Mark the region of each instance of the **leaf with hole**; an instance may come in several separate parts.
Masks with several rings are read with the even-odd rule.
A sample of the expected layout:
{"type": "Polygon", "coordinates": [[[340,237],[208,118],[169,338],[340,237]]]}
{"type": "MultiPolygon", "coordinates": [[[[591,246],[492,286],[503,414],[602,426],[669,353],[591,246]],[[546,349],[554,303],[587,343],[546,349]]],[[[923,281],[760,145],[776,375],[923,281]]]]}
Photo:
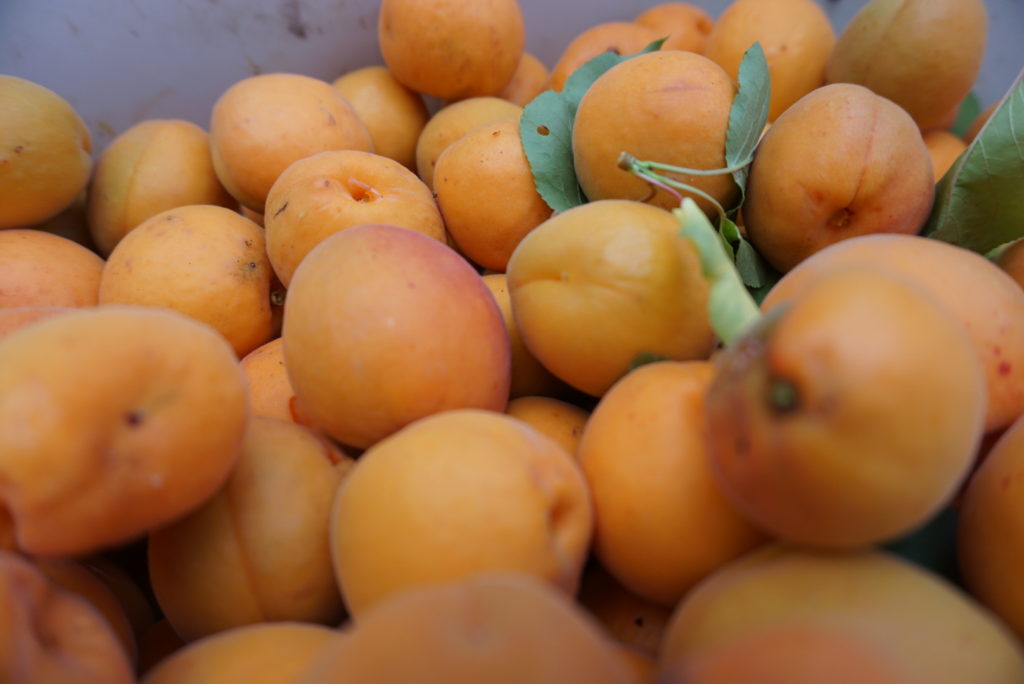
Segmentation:
{"type": "Polygon", "coordinates": [[[546,91],[527,104],[520,119],[520,135],[524,152],[528,161],[538,193],[553,210],[562,211],[587,202],[586,198],[579,185],[575,172],[572,145],[572,127],[578,104],[591,84],[609,69],[634,56],[659,49],[664,39],[653,42],[637,53],[621,56],[608,52],[598,55],[580,67],[569,77],[562,92],[546,91]]]}

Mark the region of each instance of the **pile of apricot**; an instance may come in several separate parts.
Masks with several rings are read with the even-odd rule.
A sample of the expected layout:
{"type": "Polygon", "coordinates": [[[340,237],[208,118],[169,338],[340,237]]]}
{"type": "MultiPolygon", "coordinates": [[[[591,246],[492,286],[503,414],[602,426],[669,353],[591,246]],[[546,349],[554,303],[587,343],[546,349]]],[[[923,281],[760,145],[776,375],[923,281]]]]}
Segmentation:
{"type": "Polygon", "coordinates": [[[936,200],[935,183],[970,143],[948,130],[979,72],[988,22],[982,0],[870,0],[840,34],[814,0],[736,0],[716,19],[695,4],[667,2],[565,38],[561,58],[548,66],[526,51],[526,26],[517,0],[381,0],[377,31],[384,64],[349,71],[331,83],[300,74],[260,74],[230,85],[211,106],[207,128],[182,120],[141,120],[97,151],[80,116],[59,94],[14,75],[0,75],[0,680],[7,682],[204,682],[957,683],[1024,683],[1024,288],[1024,248],[1011,247],[997,260],[920,235],[936,200]],[[619,168],[621,153],[692,170],[723,169],[741,58],[758,41],[770,72],[769,116],[742,192],[731,174],[676,174],[710,220],[742,200],[742,235],[781,277],[761,303],[761,315],[735,342],[721,343],[697,244],[680,235],[676,196],[619,168]],[[664,45],[611,66],[582,95],[572,123],[570,184],[587,202],[555,212],[534,181],[542,161],[525,153],[521,117],[543,91],[560,91],[578,68],[606,51],[630,56],[664,37],[664,45]],[[883,549],[951,513],[958,518],[953,579],[883,549]]]}

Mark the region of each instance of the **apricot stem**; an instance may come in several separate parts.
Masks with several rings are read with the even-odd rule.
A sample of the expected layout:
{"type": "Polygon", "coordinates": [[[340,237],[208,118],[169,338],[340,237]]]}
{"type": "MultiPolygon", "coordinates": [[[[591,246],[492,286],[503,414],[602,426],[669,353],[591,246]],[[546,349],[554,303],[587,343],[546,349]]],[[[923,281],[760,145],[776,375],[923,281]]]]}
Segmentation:
{"type": "Polygon", "coordinates": [[[714,206],[720,218],[726,218],[726,212],[719,202],[709,194],[691,185],[661,175],[645,166],[654,162],[641,162],[629,153],[622,152],[618,160],[618,167],[630,172],[651,184],[664,189],[682,201],[680,194],[668,189],[673,188],[703,198],[714,206]]]}
{"type": "Polygon", "coordinates": [[[680,208],[672,211],[680,224],[680,236],[692,240],[698,252],[703,273],[710,287],[708,309],[711,326],[724,345],[729,346],[760,320],[762,315],[758,306],[746,288],[717,231],[693,199],[687,198],[682,201],[680,208]]]}

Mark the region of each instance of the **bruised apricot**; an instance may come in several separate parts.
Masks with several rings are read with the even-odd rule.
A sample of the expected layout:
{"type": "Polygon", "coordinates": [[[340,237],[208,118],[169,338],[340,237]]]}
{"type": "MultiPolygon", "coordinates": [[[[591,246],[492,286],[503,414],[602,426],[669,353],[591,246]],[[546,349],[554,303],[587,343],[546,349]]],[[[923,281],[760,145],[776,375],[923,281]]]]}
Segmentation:
{"type": "Polygon", "coordinates": [[[637,681],[598,625],[564,596],[536,579],[518,573],[494,572],[463,580],[411,590],[373,607],[344,631],[344,636],[328,645],[299,681],[305,684],[368,682],[379,684],[398,684],[415,681],[424,684],[468,684],[475,681],[493,684],[562,684],[569,682],[596,684],[631,684],[637,681]]]}
{"type": "Polygon", "coordinates": [[[911,281],[878,269],[849,267],[807,282],[805,291],[774,312],[725,351],[718,360],[719,371],[707,394],[709,450],[713,472],[728,498],[759,527],[784,540],[818,548],[853,548],[892,539],[921,525],[952,499],[968,472],[983,434],[986,400],[983,369],[963,326],[928,292],[911,281]]]}
{"type": "Polygon", "coordinates": [[[1024,678],[1024,652],[1007,627],[963,591],[919,566],[880,551],[818,552],[773,545],[754,552],[719,570],[695,588],[677,607],[668,626],[659,659],[662,668],[710,656],[715,650],[729,648],[741,658],[740,644],[770,630],[841,631],[866,649],[866,656],[878,655],[877,665],[896,665],[895,672],[903,673],[916,684],[1006,683],[1024,678]]]}
{"type": "MultiPolygon", "coordinates": [[[[572,131],[573,160],[580,185],[588,200],[621,199],[644,201],[666,209],[678,207],[679,200],[662,189],[655,189],[617,164],[622,152],[638,158],[693,169],[711,170],[725,167],[726,134],[735,88],[727,73],[710,59],[691,52],[669,50],[640,55],[612,67],[594,82],[580,101],[572,131]]],[[[738,191],[732,176],[727,173],[702,176],[668,174],[671,178],[688,184],[708,194],[727,209],[732,205],[738,191]]],[[[709,201],[694,194],[694,198],[705,212],[713,212],[709,201]]]]}
{"type": "Polygon", "coordinates": [[[987,13],[984,0],[873,0],[864,5],[850,21],[838,38],[827,68],[827,82],[832,83],[845,82],[863,85],[905,109],[923,131],[933,128],[968,94],[981,68],[987,37],[987,13]]]}
{"type": "Polygon", "coordinates": [[[583,392],[599,397],[628,370],[635,358],[646,351],[679,360],[706,358],[715,342],[707,314],[708,289],[692,242],[677,236],[678,224],[669,212],[638,202],[622,200],[594,201],[562,212],[545,221],[522,240],[509,261],[507,277],[516,325],[528,350],[557,377],[583,392]]]}
{"type": "Polygon", "coordinates": [[[357,624],[366,612],[389,597],[417,586],[465,578],[493,569],[529,573],[571,594],[575,592],[591,538],[592,516],[587,486],[573,458],[559,445],[522,422],[498,413],[475,410],[446,411],[416,422],[365,451],[339,489],[334,504],[330,534],[335,570],[345,603],[357,624]]]}
{"type": "Polygon", "coordinates": [[[803,262],[778,282],[763,300],[762,308],[767,311],[804,292],[813,279],[845,266],[866,266],[884,269],[911,280],[941,302],[966,330],[984,370],[987,389],[985,430],[990,432],[1004,428],[1024,412],[1024,387],[1019,380],[1024,369],[1024,292],[991,261],[969,250],[940,241],[919,236],[878,234],[845,240],[819,252],[803,262]]]}
{"type": "Polygon", "coordinates": [[[396,226],[362,225],[338,232],[317,245],[298,267],[289,290],[282,334],[287,371],[298,400],[315,425],[342,443],[363,449],[419,418],[453,408],[503,409],[508,397],[510,356],[508,336],[497,305],[476,271],[450,248],[420,233],[396,226]]]}
{"type": "Polygon", "coordinates": [[[13,518],[18,548],[37,555],[79,555],[124,543],[191,511],[221,486],[236,461],[248,415],[244,379],[230,345],[213,328],[173,312],[144,307],[106,306],[65,313],[22,329],[0,340],[0,479],[0,500],[13,518]]]}
{"type": "Polygon", "coordinates": [[[849,84],[835,84],[814,90],[789,108],[765,133],[750,169],[744,213],[745,228],[750,241],[775,268],[785,272],[815,252],[831,244],[860,235],[879,233],[917,234],[927,218],[935,196],[931,158],[920,133],[911,118],[900,107],[862,87],[849,84]]]}

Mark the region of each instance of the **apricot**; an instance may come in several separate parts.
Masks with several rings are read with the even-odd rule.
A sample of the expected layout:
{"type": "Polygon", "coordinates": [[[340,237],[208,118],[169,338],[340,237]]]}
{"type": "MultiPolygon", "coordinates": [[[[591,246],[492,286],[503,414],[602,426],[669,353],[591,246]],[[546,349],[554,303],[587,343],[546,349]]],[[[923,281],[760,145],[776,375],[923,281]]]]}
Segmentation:
{"type": "Polygon", "coordinates": [[[365,682],[392,684],[415,681],[424,684],[469,684],[476,681],[498,684],[630,683],[637,681],[601,629],[566,597],[536,579],[519,573],[495,572],[435,586],[412,589],[373,607],[347,629],[344,637],[328,644],[299,681],[303,684],[365,682]]]}
{"type": "Polygon", "coordinates": [[[286,367],[297,398],[315,426],[345,444],[363,449],[417,419],[452,408],[503,409],[508,398],[510,358],[508,337],[496,301],[473,268],[448,247],[415,231],[394,226],[366,225],[347,229],[324,240],[301,263],[289,290],[282,334],[286,367]]]}
{"type": "Polygon", "coordinates": [[[496,96],[523,107],[547,88],[550,74],[548,69],[542,61],[529,52],[523,52],[512,78],[506,86],[496,96]]]}
{"type": "Polygon", "coordinates": [[[649,7],[636,16],[633,21],[638,24],[653,29],[661,35],[668,37],[660,49],[664,50],[683,50],[699,53],[704,53],[708,37],[715,23],[705,10],[698,6],[687,2],[666,2],[649,7]]]}
{"type": "Polygon", "coordinates": [[[966,145],[970,145],[981,131],[981,130],[1001,103],[1000,99],[988,106],[973,120],[964,134],[963,139],[966,145]]]}
{"type": "Polygon", "coordinates": [[[573,38],[562,52],[551,71],[549,87],[556,91],[561,91],[571,74],[587,62],[605,52],[611,52],[618,55],[630,55],[636,53],[663,36],[653,28],[629,21],[615,21],[597,24],[588,28],[573,38]]]}
{"type": "Polygon", "coordinates": [[[767,684],[866,684],[924,684],[925,680],[910,674],[900,660],[899,655],[884,645],[873,643],[851,631],[828,627],[799,625],[794,627],[778,626],[754,632],[701,653],[695,659],[678,661],[661,670],[658,681],[667,684],[730,684],[755,681],[767,684]]]}
{"type": "Polygon", "coordinates": [[[96,305],[104,263],[102,258],[71,240],[35,229],[10,229],[0,231],[0,308],[15,307],[88,307],[96,305]]]}
{"type": "Polygon", "coordinates": [[[269,340],[272,334],[269,292],[271,271],[262,230],[244,217],[226,208],[209,205],[192,205],[161,212],[140,224],[119,242],[105,264],[99,290],[99,301],[103,304],[125,304],[158,307],[174,310],[207,324],[223,335],[240,357],[269,340]]]}
{"type": "Polygon", "coordinates": [[[151,534],[148,542],[149,576],[161,610],[182,638],[189,641],[234,627],[270,621],[294,621],[338,624],[345,615],[333,572],[328,541],[329,511],[338,485],[353,462],[345,454],[301,425],[263,416],[252,417],[237,464],[223,487],[197,511],[151,534]]]}
{"type": "Polygon", "coordinates": [[[628,591],[598,563],[592,563],[584,570],[577,602],[603,626],[610,636],[624,646],[649,657],[656,657],[667,624],[671,614],[671,608],[648,601],[628,591]]]}
{"type": "Polygon", "coordinates": [[[237,201],[253,210],[263,213],[267,195],[278,176],[293,162],[322,151],[349,149],[374,152],[372,140],[365,126],[341,92],[324,81],[297,74],[274,73],[246,78],[230,86],[217,100],[212,109],[209,138],[214,169],[220,182],[237,201]]]}
{"type": "Polygon", "coordinates": [[[128,684],[135,681],[128,657],[112,629],[98,611],[84,599],[59,587],[25,559],[11,552],[0,551],[0,673],[0,680],[14,684],[30,683],[55,684],[72,681],[83,684],[128,684]]]}
{"type": "Polygon", "coordinates": [[[966,150],[967,146],[959,137],[945,130],[932,130],[924,134],[923,138],[932,160],[934,182],[938,183],[961,154],[966,150]]]}
{"type": "Polygon", "coordinates": [[[746,234],[762,256],[780,271],[788,271],[815,252],[837,242],[857,236],[878,233],[916,234],[929,215],[934,198],[933,171],[929,152],[916,125],[902,109],[865,88],[849,84],[836,84],[814,90],[789,108],[764,135],[750,169],[744,215],[746,234]]]}
{"type": "Polygon", "coordinates": [[[984,372],[965,329],[939,301],[912,281],[876,267],[838,268],[807,282],[806,289],[733,344],[717,361],[719,370],[706,395],[711,469],[728,498],[759,527],[786,541],[819,548],[846,548],[864,546],[896,538],[923,524],[951,500],[968,474],[983,433],[986,405],[984,372]]]}
{"type": "Polygon", "coordinates": [[[517,118],[507,118],[475,129],[447,147],[437,160],[434,175],[434,190],[444,223],[462,253],[475,263],[487,268],[504,271],[512,252],[526,234],[551,216],[552,210],[538,193],[530,166],[523,149],[517,118]]]}
{"type": "Polygon", "coordinates": [[[911,682],[942,684],[1011,682],[1024,678],[1024,654],[1018,642],[1003,624],[963,592],[917,565],[879,551],[816,552],[773,545],[754,552],[716,572],[695,588],[677,607],[668,626],[658,663],[665,669],[678,661],[695,660],[720,648],[740,648],[740,644],[770,630],[839,631],[864,647],[863,655],[877,654],[876,665],[896,665],[911,682]]]}
{"type": "Polygon", "coordinates": [[[44,86],[16,76],[0,74],[0,128],[3,132],[3,139],[0,143],[0,229],[30,226],[54,217],[71,204],[85,188],[92,169],[91,138],[85,123],[71,105],[61,96],[44,86]]]}
{"type": "Polygon", "coordinates": [[[266,233],[266,249],[275,273],[285,287],[289,286],[297,266],[310,251],[327,237],[352,226],[375,223],[399,226],[420,232],[440,242],[445,240],[445,224],[429,188],[411,171],[392,159],[368,152],[349,150],[320,153],[295,162],[285,170],[274,184],[267,198],[266,233]]]}
{"type": "Polygon", "coordinates": [[[421,95],[401,84],[385,66],[370,66],[351,71],[337,78],[332,85],[343,94],[367,129],[377,154],[390,158],[410,169],[415,171],[415,149],[418,138],[429,117],[426,105],[421,95]]]}
{"type": "Polygon", "coordinates": [[[330,530],[335,571],[344,601],[357,624],[367,611],[390,596],[418,586],[469,577],[487,570],[513,570],[531,574],[574,594],[591,539],[592,513],[585,481],[572,457],[559,445],[521,421],[498,413],[476,410],[452,410],[419,420],[364,452],[336,495],[330,530]]]}
{"type": "MultiPolygon", "coordinates": [[[[729,115],[736,88],[727,73],[710,59],[691,52],[668,50],[640,55],[612,67],[596,80],[580,101],[572,132],[572,144],[575,167],[581,188],[589,200],[612,199],[640,200],[667,209],[678,207],[680,200],[662,189],[657,189],[617,165],[620,155],[625,152],[637,158],[693,169],[717,169],[725,167],[725,146],[729,115]]],[[[734,203],[738,190],[733,177],[727,173],[703,176],[668,174],[671,178],[688,184],[706,193],[728,210],[734,203]]],[[[705,199],[691,194],[705,212],[713,213],[712,205],[705,199]]]]}
{"type": "Polygon", "coordinates": [[[765,55],[770,78],[770,99],[768,122],[774,121],[796,101],[825,83],[825,69],[836,40],[831,24],[821,5],[813,0],[735,0],[720,15],[707,38],[704,54],[723,68],[735,82],[738,78],[739,67],[744,54],[754,42],[760,43],[765,55]]]}
{"type": "Polygon", "coordinates": [[[631,362],[644,351],[680,360],[706,358],[715,342],[707,314],[708,287],[692,242],[677,236],[679,226],[671,213],[642,203],[623,200],[594,201],[557,214],[537,227],[520,242],[509,262],[507,278],[516,325],[528,350],[556,376],[581,391],[598,397],[629,370],[631,362]]]}
{"type": "Polygon", "coordinates": [[[448,104],[436,112],[425,125],[417,141],[416,152],[416,172],[429,188],[433,189],[433,179],[437,160],[448,146],[479,126],[510,117],[518,118],[522,112],[522,106],[494,96],[482,96],[469,98],[448,104]]]}
{"type": "Polygon", "coordinates": [[[168,119],[143,121],[129,128],[114,139],[99,158],[88,194],[87,217],[92,237],[101,254],[108,255],[124,235],[150,217],[167,210],[187,205],[205,204],[229,207],[236,203],[220,183],[214,170],[207,133],[194,123],[182,120],[168,119]]]}
{"type": "Polygon", "coordinates": [[[957,555],[967,589],[980,601],[986,605],[1020,637],[1024,636],[1024,593],[1019,586],[1022,558],[1021,548],[1024,543],[1024,507],[1020,499],[1020,490],[1024,477],[1024,418],[1019,418],[999,439],[968,483],[962,501],[958,523],[957,555]]]}
{"type": "Polygon", "coordinates": [[[35,559],[34,564],[48,579],[63,589],[82,598],[97,610],[115,634],[130,662],[134,663],[137,659],[137,645],[133,627],[128,618],[124,607],[109,586],[95,574],[81,564],[74,561],[62,559],[35,559]]]}
{"type": "Polygon", "coordinates": [[[495,95],[509,83],[517,67],[525,45],[525,29],[522,11],[517,0],[476,0],[471,3],[453,3],[446,0],[383,0],[380,4],[377,32],[381,55],[397,80],[415,91],[443,99],[460,99],[468,97],[495,95]]]}
{"type": "Polygon", "coordinates": [[[251,410],[252,414],[271,417],[295,422],[295,418],[293,410],[294,394],[285,365],[282,338],[278,337],[255,349],[241,359],[241,367],[246,376],[251,410]]]}
{"type": "MultiPolygon", "coordinates": [[[[506,275],[502,273],[493,273],[481,277],[490,291],[499,307],[508,333],[510,345],[510,390],[509,395],[511,399],[531,395],[558,396],[568,389],[561,381],[556,378],[530,353],[523,342],[514,319],[506,275]]],[[[0,322],[3,315],[0,311],[0,322]]]]}
{"type": "Polygon", "coordinates": [[[73,310],[73,307],[44,306],[19,306],[7,308],[0,307],[0,339],[19,329],[61,313],[73,310]]]}
{"type": "Polygon", "coordinates": [[[726,498],[712,474],[703,429],[706,418],[704,399],[714,376],[713,366],[706,361],[662,362],[645,365],[629,373],[604,394],[586,426],[577,453],[594,501],[595,521],[594,553],[603,565],[626,589],[649,601],[671,608],[698,580],[762,542],[763,538],[726,498]]]}
{"type": "Polygon", "coordinates": [[[276,684],[295,681],[309,666],[314,657],[339,636],[336,631],[319,625],[292,622],[259,624],[239,627],[206,637],[182,647],[163,659],[150,669],[141,680],[141,684],[222,684],[228,682],[245,682],[249,684],[276,684]]]}
{"type": "Polygon", "coordinates": [[[911,280],[941,302],[952,315],[963,324],[984,369],[987,389],[985,430],[989,432],[1003,428],[1024,412],[1024,387],[1019,380],[1024,368],[1024,294],[1011,278],[988,260],[972,251],[939,241],[917,236],[897,235],[874,235],[846,240],[823,250],[808,259],[778,282],[763,301],[762,308],[767,311],[804,292],[813,279],[844,266],[868,266],[885,269],[911,280]]]}
{"type": "Polygon", "coordinates": [[[575,458],[577,449],[584,427],[589,415],[587,411],[577,406],[555,398],[538,396],[522,396],[509,401],[504,413],[527,423],[546,436],[554,440],[575,458]]]}
{"type": "Polygon", "coordinates": [[[980,70],[986,46],[987,16],[984,0],[871,0],[850,20],[838,38],[828,64],[826,75],[828,83],[848,82],[862,85],[906,110],[922,130],[933,128],[968,94],[980,70]]]}
{"type": "Polygon", "coordinates": [[[13,519],[18,547],[36,555],[81,555],[127,542],[194,509],[222,485],[236,461],[247,417],[245,380],[230,346],[210,327],[170,311],[138,307],[108,306],[66,313],[28,326],[0,340],[0,479],[0,500],[13,519]]]}

